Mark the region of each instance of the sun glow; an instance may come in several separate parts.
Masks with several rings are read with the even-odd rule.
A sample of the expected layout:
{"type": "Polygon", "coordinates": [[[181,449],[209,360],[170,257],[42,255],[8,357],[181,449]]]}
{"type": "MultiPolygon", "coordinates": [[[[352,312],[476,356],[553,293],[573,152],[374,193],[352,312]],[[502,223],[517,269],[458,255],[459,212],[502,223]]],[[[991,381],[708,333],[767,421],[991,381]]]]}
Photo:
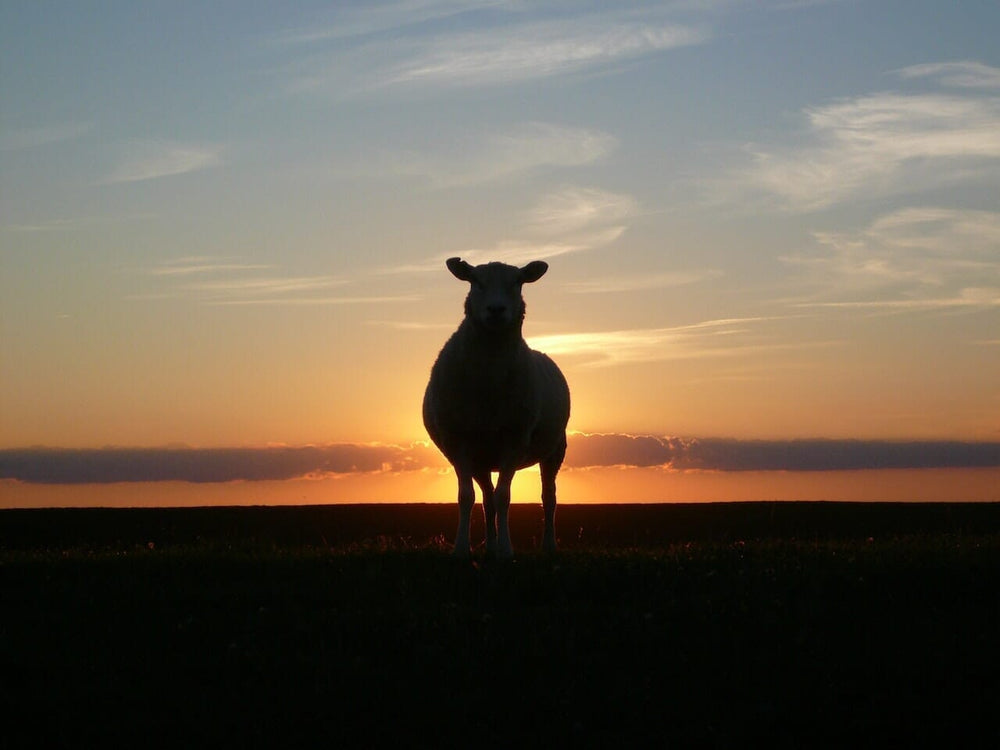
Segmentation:
{"type": "MultiPolygon", "coordinates": [[[[455,475],[424,432],[420,404],[435,357],[461,320],[467,289],[446,270],[445,259],[549,263],[547,275],[524,289],[526,342],[556,360],[571,387],[570,446],[559,480],[559,502],[785,499],[999,500],[1000,416],[1000,212],[988,196],[1000,194],[1000,70],[993,31],[1000,23],[998,3],[932,4],[900,26],[896,14],[861,13],[858,3],[522,3],[332,3],[323,13],[259,3],[236,23],[218,4],[156,4],[138,15],[122,2],[94,15],[82,4],[0,3],[0,88],[9,117],[0,118],[0,504],[55,504],[456,502],[455,475]],[[108,59],[130,74],[109,80],[108,59]],[[852,59],[849,77],[828,60],[852,59]],[[798,51],[818,46],[827,54],[804,58],[798,51]]],[[[540,475],[532,469],[514,479],[514,502],[538,503],[540,475]]]]}
{"type": "MultiPolygon", "coordinates": [[[[830,500],[864,502],[999,502],[1000,468],[962,469],[882,470],[826,472],[763,472],[671,471],[660,468],[605,467],[589,469],[564,469],[558,476],[559,503],[592,503],[731,502],[750,500],[830,500]]],[[[452,469],[427,469],[416,471],[355,473],[317,479],[207,483],[170,482],[95,484],[35,484],[0,479],[1,507],[123,507],[233,505],[294,505],[398,502],[455,503],[457,484],[452,469]]],[[[540,505],[540,476],[537,470],[525,470],[518,473],[512,485],[512,503],[540,505]]],[[[482,501],[477,489],[477,506],[482,501]]]]}

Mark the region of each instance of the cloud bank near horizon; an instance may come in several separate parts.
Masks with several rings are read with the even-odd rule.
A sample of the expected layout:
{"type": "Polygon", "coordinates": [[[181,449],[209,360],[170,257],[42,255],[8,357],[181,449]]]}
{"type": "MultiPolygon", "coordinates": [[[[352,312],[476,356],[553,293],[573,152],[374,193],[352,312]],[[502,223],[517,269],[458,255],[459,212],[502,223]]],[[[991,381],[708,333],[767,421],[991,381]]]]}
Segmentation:
{"type": "MultiPolygon", "coordinates": [[[[0,450],[0,479],[40,484],[91,484],[176,481],[194,483],[334,478],[341,475],[447,469],[447,463],[434,447],[422,442],[406,446],[375,444],[337,444],[318,446],[243,448],[103,448],[95,449],[25,448],[0,450]]],[[[829,439],[771,440],[697,439],[643,435],[572,433],[570,437],[565,469],[586,469],[606,467],[657,468],[672,471],[705,471],[728,472],[759,471],[805,472],[893,469],[1000,468],[1000,442],[835,440],[829,439]]]]}

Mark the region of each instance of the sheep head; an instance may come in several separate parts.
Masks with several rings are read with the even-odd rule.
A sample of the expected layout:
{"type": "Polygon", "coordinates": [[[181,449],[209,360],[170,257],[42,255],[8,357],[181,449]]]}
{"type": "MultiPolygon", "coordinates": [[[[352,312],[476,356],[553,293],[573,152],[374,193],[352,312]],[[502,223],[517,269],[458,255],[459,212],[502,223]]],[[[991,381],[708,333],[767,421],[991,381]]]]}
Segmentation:
{"type": "Polygon", "coordinates": [[[479,329],[495,334],[515,330],[519,332],[525,315],[525,304],[521,294],[522,284],[535,282],[544,275],[548,268],[547,262],[534,261],[521,268],[496,262],[474,266],[454,256],[446,261],[447,267],[456,278],[470,283],[470,290],[465,302],[465,314],[479,329]]]}

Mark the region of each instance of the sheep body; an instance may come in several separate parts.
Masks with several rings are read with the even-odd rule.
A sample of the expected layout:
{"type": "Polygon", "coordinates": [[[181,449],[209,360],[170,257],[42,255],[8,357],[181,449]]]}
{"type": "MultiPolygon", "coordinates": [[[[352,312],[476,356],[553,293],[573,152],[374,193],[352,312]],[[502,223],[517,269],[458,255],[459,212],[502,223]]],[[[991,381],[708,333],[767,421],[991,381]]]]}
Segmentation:
{"type": "Polygon", "coordinates": [[[548,268],[539,260],[522,268],[496,263],[474,266],[452,257],[447,266],[458,279],[471,282],[465,305],[465,318],[442,349],[432,369],[423,404],[423,421],[430,437],[455,468],[459,486],[459,526],[455,544],[455,554],[468,555],[470,546],[469,522],[475,499],[473,480],[480,486],[483,496],[487,553],[508,557],[512,554],[508,523],[511,482],[516,471],[537,463],[540,467],[545,524],[543,548],[554,551],[555,478],[565,454],[570,401],[568,384],[557,366],[549,357],[528,347],[521,332],[525,309],[520,286],[538,280],[548,268]],[[491,472],[499,472],[497,484],[493,487],[491,472]]]}

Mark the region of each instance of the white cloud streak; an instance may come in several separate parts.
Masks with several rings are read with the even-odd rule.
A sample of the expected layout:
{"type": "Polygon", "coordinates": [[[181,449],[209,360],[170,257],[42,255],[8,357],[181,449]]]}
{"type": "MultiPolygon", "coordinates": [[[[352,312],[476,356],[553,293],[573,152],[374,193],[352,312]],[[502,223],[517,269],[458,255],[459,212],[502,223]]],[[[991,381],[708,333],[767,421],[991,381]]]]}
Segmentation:
{"type": "Polygon", "coordinates": [[[337,294],[332,292],[349,286],[353,283],[350,279],[328,275],[282,276],[262,275],[256,272],[273,268],[266,264],[243,263],[215,256],[187,256],[163,261],[147,271],[149,275],[161,278],[172,284],[169,290],[130,296],[132,300],[187,299],[207,306],[329,306],[413,302],[419,301],[420,297],[412,295],[381,295],[337,294]]]}
{"type": "Polygon", "coordinates": [[[411,303],[421,301],[422,297],[415,295],[389,295],[379,296],[329,296],[297,297],[229,299],[206,300],[205,304],[213,306],[281,306],[296,307],[366,305],[379,304],[411,303]]]}
{"type": "Polygon", "coordinates": [[[588,165],[603,159],[617,147],[617,139],[606,133],[590,129],[570,127],[541,122],[519,124],[504,132],[498,132],[452,145],[449,152],[396,153],[380,159],[382,165],[377,171],[398,176],[412,176],[426,179],[432,187],[439,189],[473,186],[516,177],[543,168],[567,168],[588,165]]]}
{"type": "Polygon", "coordinates": [[[608,23],[585,19],[581,21],[566,20],[448,35],[432,39],[411,58],[405,61],[387,76],[385,85],[434,84],[456,86],[476,86],[502,84],[539,78],[597,67],[678,47],[701,43],[707,37],[703,32],[684,26],[637,23],[608,23]]]}
{"type": "Polygon", "coordinates": [[[265,264],[251,264],[230,262],[226,259],[212,256],[188,256],[179,258],[167,260],[151,269],[150,273],[157,276],[189,276],[234,271],[263,270],[271,267],[265,264]]]}
{"type": "Polygon", "coordinates": [[[669,288],[693,284],[721,276],[722,271],[707,269],[695,269],[697,270],[658,273],[630,276],[610,277],[591,281],[571,282],[565,285],[568,291],[581,294],[604,293],[617,293],[669,288]]]}
{"type": "Polygon", "coordinates": [[[423,3],[407,5],[398,22],[379,9],[364,14],[350,13],[343,26],[286,34],[278,40],[315,44],[324,43],[332,49],[300,61],[290,87],[294,91],[348,96],[393,89],[431,89],[504,85],[578,72],[603,69],[679,47],[703,43],[709,36],[703,29],[662,21],[662,12],[614,11],[577,16],[555,16],[539,21],[526,21],[513,4],[494,3],[497,13],[472,17],[471,13],[484,8],[463,3],[423,3]],[[470,23],[445,25],[439,21],[469,12],[470,23]]]}
{"type": "Polygon", "coordinates": [[[945,85],[968,88],[995,89],[1000,89],[1000,68],[993,67],[974,61],[959,61],[923,64],[906,67],[896,71],[899,76],[905,79],[932,78],[945,85]]]}
{"type": "Polygon", "coordinates": [[[478,248],[442,253],[411,263],[402,263],[380,269],[377,273],[388,274],[438,273],[444,271],[446,259],[457,256],[474,265],[495,261],[503,262],[512,265],[522,265],[534,260],[548,259],[587,249],[591,246],[578,244],[536,242],[525,240],[504,240],[497,243],[491,248],[478,248]]]}
{"type": "Polygon", "coordinates": [[[631,196],[599,189],[569,186],[543,197],[529,215],[529,228],[533,231],[546,235],[563,235],[589,229],[596,225],[617,225],[635,213],[636,207],[635,201],[631,196]]]}
{"type": "Polygon", "coordinates": [[[343,279],[327,276],[305,276],[301,277],[260,277],[231,279],[191,283],[182,287],[187,290],[215,295],[281,295],[342,286],[349,282],[343,279]]]}
{"type": "Polygon", "coordinates": [[[905,300],[901,299],[806,303],[799,303],[799,307],[808,308],[902,312],[928,311],[967,308],[1000,308],[1000,288],[970,288],[962,290],[957,296],[949,297],[905,300]]]}
{"type": "MultiPolygon", "coordinates": [[[[590,249],[594,245],[587,243],[558,243],[536,242],[528,240],[505,240],[488,249],[469,249],[461,253],[462,258],[473,265],[497,261],[520,266],[537,259],[550,259],[564,255],[590,249]]],[[[602,238],[610,241],[616,237],[602,238]]]]}
{"type": "Polygon", "coordinates": [[[85,230],[100,227],[147,220],[153,218],[156,214],[146,213],[136,213],[117,216],[83,216],[75,218],[54,219],[28,224],[15,224],[3,225],[0,229],[7,231],[29,233],[54,232],[58,233],[85,230]]]}
{"type": "Polygon", "coordinates": [[[379,3],[350,3],[338,4],[335,22],[306,29],[288,30],[277,37],[276,42],[282,44],[302,45],[367,36],[391,30],[397,30],[429,22],[447,19],[472,11],[477,11],[492,7],[501,7],[512,4],[508,2],[487,2],[483,0],[402,0],[397,2],[379,3]]]}
{"type": "Polygon", "coordinates": [[[1000,213],[935,207],[909,207],[881,216],[860,232],[826,232],[813,234],[823,254],[789,256],[782,259],[798,267],[817,290],[820,299],[801,304],[829,307],[898,310],[939,309],[951,307],[994,307],[1000,297],[1000,213]]]}
{"type": "Polygon", "coordinates": [[[778,319],[770,317],[752,317],[729,319],[711,320],[685,326],[592,332],[581,332],[528,337],[527,341],[531,347],[551,355],[579,358],[581,367],[603,367],[637,363],[689,359],[729,357],[794,346],[766,341],[751,329],[763,322],[778,319]]]}
{"type": "Polygon", "coordinates": [[[960,93],[877,93],[804,110],[812,145],[789,148],[751,148],[753,166],[734,175],[727,186],[744,198],[747,192],[762,193],[776,199],[779,205],[791,211],[815,211],[849,200],[891,194],[908,193],[961,182],[972,174],[995,181],[1000,179],[1000,97],[983,94],[981,90],[994,88],[993,78],[1000,78],[1000,69],[974,63],[917,65],[899,72],[905,78],[925,77],[965,89],[960,93]]]}
{"type": "Polygon", "coordinates": [[[217,166],[222,163],[221,151],[218,147],[212,146],[159,142],[132,143],[125,150],[125,154],[107,177],[103,180],[101,184],[116,184],[143,181],[184,174],[217,166]]]}
{"type": "Polygon", "coordinates": [[[489,248],[471,248],[438,254],[414,263],[404,263],[383,269],[381,273],[416,273],[441,271],[447,258],[458,255],[468,262],[474,264],[496,261],[517,265],[540,259],[546,260],[565,255],[604,247],[617,241],[627,229],[624,220],[634,212],[636,203],[630,196],[596,189],[568,186],[541,198],[536,207],[527,213],[527,221],[521,238],[500,240],[489,248]]]}

